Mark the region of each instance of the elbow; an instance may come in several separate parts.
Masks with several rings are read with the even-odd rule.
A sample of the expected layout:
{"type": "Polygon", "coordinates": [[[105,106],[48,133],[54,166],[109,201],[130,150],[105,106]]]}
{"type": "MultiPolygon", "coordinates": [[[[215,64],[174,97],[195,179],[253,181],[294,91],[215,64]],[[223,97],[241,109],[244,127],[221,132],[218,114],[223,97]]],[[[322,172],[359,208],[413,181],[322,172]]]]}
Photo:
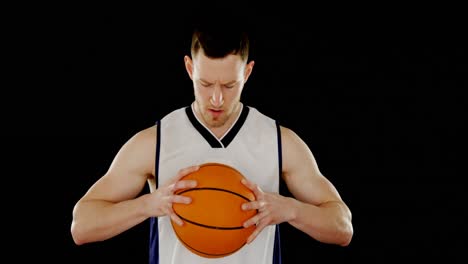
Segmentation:
{"type": "Polygon", "coordinates": [[[86,221],[81,221],[83,220],[79,219],[74,218],[71,224],[71,230],[70,228],[72,238],[75,244],[79,246],[80,245],[91,242],[93,238],[92,237],[93,230],[91,230],[89,225],[86,224],[86,221]]]}
{"type": "Polygon", "coordinates": [[[352,215],[349,209],[345,206],[346,208],[346,217],[342,218],[341,225],[340,223],[341,228],[339,228],[339,234],[340,239],[338,240],[341,241],[337,244],[344,247],[348,246],[351,242],[354,233],[352,221],[352,215]]]}
{"type": "Polygon", "coordinates": [[[81,202],[78,202],[73,209],[72,218],[73,216],[70,230],[71,234],[73,240],[76,245],[82,245],[91,241],[90,234],[93,231],[89,229],[91,228],[90,227],[80,214],[80,210],[82,210],[81,202]]]}
{"type": "Polygon", "coordinates": [[[71,232],[72,238],[75,244],[77,245],[81,245],[85,244],[85,240],[84,237],[83,232],[80,227],[81,226],[74,221],[73,220],[71,227],[71,232]]]}
{"type": "Polygon", "coordinates": [[[353,228],[351,224],[349,224],[345,226],[340,233],[339,238],[339,245],[344,247],[348,246],[351,242],[353,235],[353,228]]]}
{"type": "Polygon", "coordinates": [[[83,226],[80,221],[77,220],[77,212],[79,205],[79,203],[77,203],[73,209],[73,219],[71,225],[71,230],[70,228],[71,235],[73,240],[76,245],[81,245],[85,243],[84,238],[85,234],[83,226]]]}

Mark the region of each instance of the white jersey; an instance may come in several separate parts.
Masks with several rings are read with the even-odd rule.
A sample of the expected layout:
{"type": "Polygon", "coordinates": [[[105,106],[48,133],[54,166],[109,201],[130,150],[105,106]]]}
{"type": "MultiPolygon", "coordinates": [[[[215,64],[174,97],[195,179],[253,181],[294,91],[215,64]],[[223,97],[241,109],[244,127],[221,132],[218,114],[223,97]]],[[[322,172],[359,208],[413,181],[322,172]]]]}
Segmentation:
{"type": "MultiPolygon", "coordinates": [[[[250,180],[258,184],[263,191],[279,193],[279,188],[281,168],[281,145],[279,125],[272,119],[264,115],[254,108],[243,105],[238,117],[231,127],[220,140],[195,116],[193,105],[178,109],[168,114],[157,123],[156,176],[158,185],[163,185],[177,174],[180,169],[190,166],[211,162],[224,163],[237,169],[250,180]]],[[[172,228],[171,221],[168,216],[150,219],[150,264],[208,264],[212,263],[221,264],[265,264],[280,263],[279,231],[278,226],[266,226],[253,242],[244,246],[233,254],[219,258],[206,258],[198,256],[187,249],[178,239],[172,228]]]]}

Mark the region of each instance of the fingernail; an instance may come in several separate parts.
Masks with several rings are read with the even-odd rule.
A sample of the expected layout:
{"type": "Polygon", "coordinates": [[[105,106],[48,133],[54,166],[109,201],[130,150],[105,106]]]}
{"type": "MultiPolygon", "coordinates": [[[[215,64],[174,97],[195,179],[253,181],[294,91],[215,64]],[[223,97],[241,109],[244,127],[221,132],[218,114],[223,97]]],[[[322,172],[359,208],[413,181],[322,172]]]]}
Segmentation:
{"type": "Polygon", "coordinates": [[[244,184],[246,184],[246,180],[244,179],[243,179],[240,181],[244,184]]]}
{"type": "Polygon", "coordinates": [[[244,210],[246,210],[247,207],[246,204],[244,204],[240,207],[244,210]]]}

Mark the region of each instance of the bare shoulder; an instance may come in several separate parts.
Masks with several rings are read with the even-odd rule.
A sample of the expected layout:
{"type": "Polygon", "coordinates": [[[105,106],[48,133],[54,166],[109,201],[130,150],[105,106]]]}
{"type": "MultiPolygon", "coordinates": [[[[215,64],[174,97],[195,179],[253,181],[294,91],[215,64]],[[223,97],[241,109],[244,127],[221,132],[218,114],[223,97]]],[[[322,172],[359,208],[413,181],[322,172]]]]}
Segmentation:
{"type": "Polygon", "coordinates": [[[155,156],[156,142],[156,125],[152,126],[139,131],[132,136],[122,147],[116,157],[110,169],[117,168],[122,169],[119,167],[125,166],[127,169],[136,168],[144,169],[149,175],[153,170],[153,161],[155,156]]]}
{"type": "Polygon", "coordinates": [[[156,143],[156,133],[157,133],[156,129],[156,125],[152,125],[154,126],[149,127],[139,131],[139,132],[135,134],[135,136],[138,140],[143,141],[146,143],[150,143],[151,142],[156,143]]]}
{"type": "Polygon", "coordinates": [[[124,148],[126,147],[132,149],[132,150],[141,149],[150,149],[156,146],[156,135],[157,131],[156,129],[156,125],[152,126],[144,129],[137,132],[125,143],[124,148]]]}
{"type": "Polygon", "coordinates": [[[136,197],[141,190],[145,182],[154,175],[154,164],[156,137],[156,127],[154,126],[142,130],[136,133],[124,143],[117,153],[107,171],[90,189],[83,197],[82,200],[98,199],[117,202],[136,197]]]}
{"type": "Polygon", "coordinates": [[[300,154],[304,154],[304,152],[310,152],[310,150],[306,143],[303,140],[298,134],[289,128],[281,126],[280,125],[281,137],[281,138],[283,149],[287,151],[287,156],[292,155],[300,154]]]}
{"type": "Polygon", "coordinates": [[[320,175],[316,161],[309,147],[306,143],[296,132],[289,128],[281,126],[280,129],[281,133],[282,149],[283,171],[283,175],[286,177],[291,174],[298,170],[307,170],[315,175],[320,175]]]}
{"type": "Polygon", "coordinates": [[[283,126],[280,126],[281,135],[282,139],[281,137],[283,143],[300,143],[297,141],[302,141],[298,135],[291,129],[283,126]]]}

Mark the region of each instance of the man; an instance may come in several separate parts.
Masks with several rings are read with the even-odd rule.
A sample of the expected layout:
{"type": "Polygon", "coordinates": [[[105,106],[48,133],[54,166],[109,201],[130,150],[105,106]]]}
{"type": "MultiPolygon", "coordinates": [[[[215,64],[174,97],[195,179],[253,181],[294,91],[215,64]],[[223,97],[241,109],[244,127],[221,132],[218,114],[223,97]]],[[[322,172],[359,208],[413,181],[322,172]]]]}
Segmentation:
{"type": "Polygon", "coordinates": [[[280,263],[278,224],[286,222],[317,240],[321,242],[346,246],[350,243],[353,232],[350,211],[333,185],[320,172],[312,153],[300,137],[291,130],[280,125],[254,108],[243,104],[240,100],[243,88],[253,70],[254,61],[249,61],[249,38],[245,33],[232,27],[205,28],[201,27],[193,33],[191,55],[184,57],[186,70],[193,83],[195,99],[191,105],[171,112],[152,126],[137,133],[124,144],[116,156],[106,174],[95,183],[74,207],[71,230],[74,241],[79,245],[111,238],[149,219],[151,224],[150,245],[150,263],[206,263],[207,260],[190,252],[178,241],[171,226],[171,220],[180,225],[185,224],[172,210],[172,203],[190,204],[190,198],[182,195],[173,195],[176,190],[196,186],[196,181],[180,180],[186,175],[197,170],[200,164],[211,162],[225,163],[241,171],[248,180],[244,184],[254,192],[256,201],[243,204],[242,210],[259,210],[256,215],[244,223],[245,228],[256,224],[256,229],[241,250],[223,258],[209,260],[215,263],[280,263]],[[293,197],[286,197],[279,194],[280,176],[284,180],[293,197]],[[138,196],[147,182],[151,193],[138,196]]]}

